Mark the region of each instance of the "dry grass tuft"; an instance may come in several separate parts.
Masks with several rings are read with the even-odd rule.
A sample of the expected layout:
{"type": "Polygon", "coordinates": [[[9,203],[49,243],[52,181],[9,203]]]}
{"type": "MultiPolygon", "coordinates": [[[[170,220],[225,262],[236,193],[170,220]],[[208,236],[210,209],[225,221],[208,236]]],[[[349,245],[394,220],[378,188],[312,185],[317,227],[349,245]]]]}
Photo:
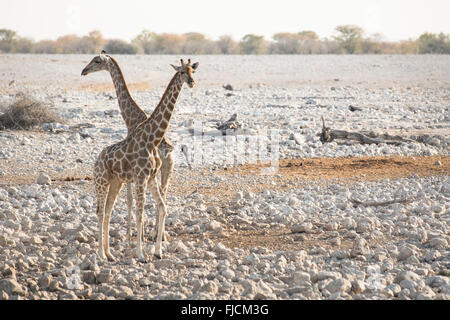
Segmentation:
{"type": "Polygon", "coordinates": [[[25,130],[31,129],[43,123],[62,122],[62,120],[46,105],[42,102],[37,100],[36,99],[25,94],[18,94],[17,98],[5,111],[0,117],[0,130],[8,129],[25,130]]]}

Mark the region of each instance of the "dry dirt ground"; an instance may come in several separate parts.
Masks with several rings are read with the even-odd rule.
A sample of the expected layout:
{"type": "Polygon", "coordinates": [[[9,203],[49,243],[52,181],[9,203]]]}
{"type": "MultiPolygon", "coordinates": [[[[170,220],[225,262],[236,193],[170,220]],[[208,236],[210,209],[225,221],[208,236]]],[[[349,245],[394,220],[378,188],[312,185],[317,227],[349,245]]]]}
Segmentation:
{"type": "MultiPolygon", "coordinates": [[[[450,174],[450,157],[446,156],[414,157],[400,156],[384,157],[332,158],[298,159],[284,159],[279,161],[279,170],[275,175],[260,176],[259,183],[255,184],[247,179],[251,176],[260,175],[261,169],[269,165],[255,164],[248,164],[214,172],[224,177],[224,184],[219,184],[214,188],[207,188],[197,187],[194,180],[187,184],[178,184],[176,177],[172,187],[173,192],[180,195],[196,191],[202,194],[219,199],[221,207],[226,207],[229,200],[233,199],[238,191],[246,190],[255,193],[261,192],[266,189],[271,190],[280,190],[298,187],[302,184],[312,180],[319,181],[323,183],[353,183],[359,181],[371,181],[406,177],[416,174],[421,177],[450,174]],[[241,190],[234,188],[234,186],[239,186],[241,190]],[[437,165],[438,160],[442,165],[437,165]]],[[[274,250],[298,250],[313,246],[320,245],[324,247],[332,246],[326,233],[322,234],[295,235],[290,228],[255,230],[251,227],[251,230],[239,230],[233,233],[224,233],[212,240],[221,242],[231,248],[237,247],[248,248],[259,246],[274,250]]],[[[345,241],[339,245],[341,249],[346,247],[345,241]]],[[[349,247],[352,242],[348,242],[349,247]]]]}
{"type": "MultiPolygon", "coordinates": [[[[299,188],[310,181],[314,181],[326,184],[337,183],[350,183],[400,178],[415,175],[422,177],[445,175],[450,175],[450,156],[430,156],[426,157],[400,156],[377,156],[372,157],[293,159],[281,159],[278,164],[278,171],[273,175],[262,175],[260,170],[270,165],[261,163],[249,164],[216,170],[204,168],[193,170],[181,168],[175,171],[169,188],[169,193],[179,197],[197,192],[211,201],[205,205],[213,205],[222,209],[221,214],[229,214],[233,205],[233,200],[238,192],[247,192],[258,193],[266,190],[285,190],[291,188],[299,188]],[[218,177],[222,177],[221,182],[217,183],[212,182],[218,177]]],[[[274,251],[281,250],[298,250],[319,245],[328,248],[333,246],[327,233],[321,233],[297,234],[292,232],[290,228],[282,227],[271,229],[263,229],[252,226],[245,226],[240,229],[226,229],[221,233],[213,235],[191,234],[178,234],[176,239],[199,240],[208,237],[215,242],[221,242],[228,247],[232,248],[237,247],[243,248],[264,247],[274,251]]],[[[85,170],[77,170],[77,172],[63,172],[52,176],[53,184],[61,188],[70,184],[78,184],[83,181],[79,186],[94,196],[90,169],[85,170]]],[[[9,174],[0,177],[0,184],[15,185],[27,184],[36,182],[37,175],[30,174],[15,176],[9,174]]],[[[351,245],[351,241],[343,241],[340,245],[341,249],[351,245]]],[[[14,167],[14,163],[6,164],[14,167]]],[[[177,234],[177,229],[171,230],[177,234]]]]}

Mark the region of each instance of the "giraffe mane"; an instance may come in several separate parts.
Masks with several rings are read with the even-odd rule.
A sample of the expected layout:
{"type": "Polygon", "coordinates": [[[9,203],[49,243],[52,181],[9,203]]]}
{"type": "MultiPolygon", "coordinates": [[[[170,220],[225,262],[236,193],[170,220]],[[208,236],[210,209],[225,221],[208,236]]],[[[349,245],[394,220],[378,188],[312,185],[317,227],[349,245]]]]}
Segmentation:
{"type": "Polygon", "coordinates": [[[154,117],[155,115],[156,110],[158,110],[162,103],[164,99],[164,98],[168,92],[169,88],[171,88],[176,78],[179,73],[179,71],[175,73],[165,90],[158,104],[153,111],[152,114],[147,117],[147,119],[137,126],[140,127],[144,122],[148,121],[154,117]]]}
{"type": "MultiPolygon", "coordinates": [[[[131,102],[136,105],[136,107],[140,109],[141,111],[145,113],[145,112],[135,101],[131,95],[131,94],[125,81],[125,80],[124,81],[125,89],[127,93],[130,98],[131,102]]],[[[107,55],[116,67],[122,78],[122,79],[125,79],[122,71],[117,61],[112,57],[108,55],[107,55]]]]}

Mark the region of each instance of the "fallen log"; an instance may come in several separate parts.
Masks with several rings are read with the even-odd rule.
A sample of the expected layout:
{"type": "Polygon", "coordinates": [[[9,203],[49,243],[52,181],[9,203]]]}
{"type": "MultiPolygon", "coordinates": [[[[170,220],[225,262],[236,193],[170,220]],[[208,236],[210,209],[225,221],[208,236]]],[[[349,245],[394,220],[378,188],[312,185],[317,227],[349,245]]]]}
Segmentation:
{"type": "Polygon", "coordinates": [[[323,117],[321,117],[323,125],[322,128],[322,132],[318,135],[320,135],[320,140],[322,143],[331,142],[336,139],[340,139],[351,140],[357,141],[362,144],[379,144],[383,143],[393,145],[401,145],[405,143],[413,143],[417,141],[401,137],[397,135],[383,134],[379,135],[372,132],[353,132],[342,130],[334,130],[328,127],[326,127],[325,122],[323,117]]]}

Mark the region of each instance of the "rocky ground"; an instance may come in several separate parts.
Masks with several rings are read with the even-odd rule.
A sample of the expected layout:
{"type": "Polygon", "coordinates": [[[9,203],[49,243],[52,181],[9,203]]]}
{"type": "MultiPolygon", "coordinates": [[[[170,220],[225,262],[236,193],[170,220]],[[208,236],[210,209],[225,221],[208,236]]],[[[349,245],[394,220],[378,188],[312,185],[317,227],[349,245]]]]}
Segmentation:
{"type": "MultiPolygon", "coordinates": [[[[25,92],[51,105],[63,119],[62,123],[45,124],[31,131],[9,130],[0,132],[0,292],[2,299],[450,299],[449,261],[450,166],[449,147],[450,135],[449,56],[271,56],[193,57],[201,63],[196,74],[197,88],[183,88],[168,134],[177,147],[175,153],[176,165],[169,191],[167,225],[169,240],[163,247],[164,259],[152,259],[153,241],[145,239],[149,263],[137,263],[134,242],[129,246],[126,237],[126,208],[124,190],[111,218],[111,246],[117,262],[102,262],[97,257],[95,198],[92,183],[92,164],[103,147],[124,138],[126,133],[109,76],[104,72],[82,78],[78,75],[92,56],[62,56],[0,55],[0,108],[10,105],[18,92],[25,92]],[[398,145],[363,145],[346,141],[320,143],[321,115],[333,129],[396,134],[416,140],[398,145]],[[240,126],[224,139],[217,127],[235,113],[240,126]],[[350,106],[362,108],[351,112],[350,106]]],[[[169,63],[175,63],[179,56],[118,56],[118,60],[135,99],[149,113],[156,104],[172,74],[169,63]]],[[[149,195],[146,206],[148,233],[155,218],[155,207],[149,195]]]]}

